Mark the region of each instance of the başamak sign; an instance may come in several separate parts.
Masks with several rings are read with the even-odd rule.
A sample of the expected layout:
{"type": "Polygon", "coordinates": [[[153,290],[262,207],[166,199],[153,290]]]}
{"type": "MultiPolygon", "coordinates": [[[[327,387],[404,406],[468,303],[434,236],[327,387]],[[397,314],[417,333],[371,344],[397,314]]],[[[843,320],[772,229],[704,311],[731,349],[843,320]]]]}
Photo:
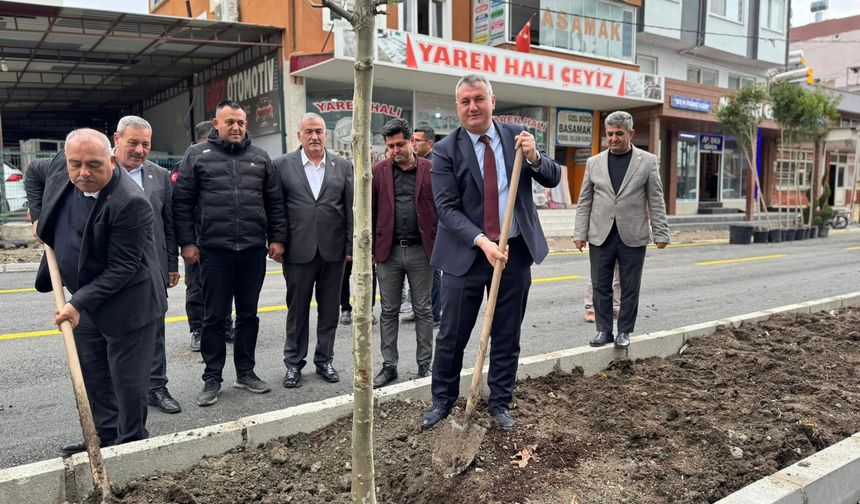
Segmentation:
{"type": "Polygon", "coordinates": [[[280,90],[280,78],[281,70],[277,63],[278,52],[274,55],[262,58],[249,66],[225,77],[217,79],[205,84],[204,91],[206,117],[214,118],[217,104],[221,101],[227,99],[235,100],[241,104],[247,115],[248,130],[252,136],[257,136],[280,132],[280,111],[281,107],[280,90]]]}
{"type": "Polygon", "coordinates": [[[556,146],[573,147],[591,147],[593,142],[593,112],[585,110],[558,108],[557,113],[556,146]]]}
{"type": "MultiPolygon", "coordinates": [[[[375,64],[397,68],[404,68],[459,77],[472,73],[479,73],[488,77],[490,81],[608,96],[624,97],[657,103],[663,103],[664,77],[612,67],[529,54],[491,47],[452,41],[385,29],[377,38],[375,64]]],[[[354,62],[355,52],[355,33],[351,30],[337,25],[335,29],[335,58],[354,62]]]]}

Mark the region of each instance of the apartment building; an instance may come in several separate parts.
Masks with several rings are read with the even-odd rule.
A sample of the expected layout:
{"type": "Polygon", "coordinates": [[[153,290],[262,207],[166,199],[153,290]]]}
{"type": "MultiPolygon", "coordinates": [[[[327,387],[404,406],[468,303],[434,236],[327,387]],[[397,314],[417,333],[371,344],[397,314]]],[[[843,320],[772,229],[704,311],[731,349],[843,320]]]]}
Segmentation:
{"type": "MultiPolygon", "coordinates": [[[[658,144],[648,143],[650,150],[660,155],[669,214],[681,214],[738,211],[744,207],[749,189],[747,163],[736,141],[723,130],[714,112],[723,98],[732,90],[756,83],[767,83],[767,70],[785,65],[787,47],[788,15],[788,0],[646,0],[638,26],[636,61],[642,72],[658,74],[665,77],[664,101],[660,106],[643,108],[634,115],[638,123],[660,132],[649,132],[645,139],[638,128],[637,136],[642,143],[648,136],[660,138],[658,144]]],[[[772,175],[779,137],[777,125],[766,118],[759,131],[757,169],[763,184],[767,184],[772,175]]],[[[763,114],[768,117],[766,106],[763,114]]]]}

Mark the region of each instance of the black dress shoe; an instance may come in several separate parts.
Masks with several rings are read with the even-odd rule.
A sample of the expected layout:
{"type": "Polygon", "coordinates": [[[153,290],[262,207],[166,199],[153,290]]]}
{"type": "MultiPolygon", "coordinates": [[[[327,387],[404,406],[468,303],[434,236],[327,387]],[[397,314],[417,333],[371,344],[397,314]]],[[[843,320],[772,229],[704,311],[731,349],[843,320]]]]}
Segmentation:
{"type": "Polygon", "coordinates": [[[148,405],[156,407],[162,412],[170,414],[175,414],[181,412],[181,407],[178,402],[170,394],[166,388],[163,388],[158,390],[150,392],[148,396],[148,405]]]}
{"type": "Polygon", "coordinates": [[[374,379],[373,382],[373,387],[374,389],[382,387],[397,379],[398,375],[396,367],[392,366],[384,365],[382,369],[374,379]]]}
{"type": "Polygon", "coordinates": [[[596,335],[589,343],[591,347],[599,347],[605,345],[614,341],[614,337],[611,332],[607,332],[599,331],[596,335]]]}
{"type": "Polygon", "coordinates": [[[429,410],[423,413],[421,423],[423,429],[428,429],[432,427],[448,416],[451,410],[445,410],[438,406],[434,406],[429,410]]]}
{"type": "Polygon", "coordinates": [[[615,348],[622,349],[629,347],[630,343],[630,334],[625,332],[619,332],[614,342],[615,348]]]}
{"type": "MultiPolygon", "coordinates": [[[[62,455],[65,457],[67,457],[77,453],[85,452],[87,449],[86,445],[84,441],[79,441],[74,443],[70,443],[62,446],[60,450],[62,455]]],[[[107,443],[100,443],[100,448],[105,448],[114,444],[112,441],[107,443]]]]}
{"type": "Polygon", "coordinates": [[[491,413],[494,417],[501,428],[507,430],[511,429],[515,426],[516,422],[512,417],[508,409],[504,407],[497,407],[492,410],[491,413]]]}
{"type": "Polygon", "coordinates": [[[331,363],[327,363],[325,364],[316,366],[316,373],[322,377],[326,381],[330,383],[335,383],[339,381],[339,377],[338,373],[331,363]]]}
{"type": "Polygon", "coordinates": [[[86,445],[84,441],[78,441],[80,442],[70,443],[62,446],[60,450],[63,456],[70,456],[74,454],[86,451],[86,445]]]}
{"type": "Polygon", "coordinates": [[[431,376],[431,364],[427,363],[429,364],[421,364],[418,366],[418,370],[417,377],[420,378],[431,376]]]}
{"type": "Polygon", "coordinates": [[[285,376],[283,380],[283,386],[286,388],[296,388],[300,386],[302,376],[301,372],[298,367],[288,366],[286,372],[285,376]]]}

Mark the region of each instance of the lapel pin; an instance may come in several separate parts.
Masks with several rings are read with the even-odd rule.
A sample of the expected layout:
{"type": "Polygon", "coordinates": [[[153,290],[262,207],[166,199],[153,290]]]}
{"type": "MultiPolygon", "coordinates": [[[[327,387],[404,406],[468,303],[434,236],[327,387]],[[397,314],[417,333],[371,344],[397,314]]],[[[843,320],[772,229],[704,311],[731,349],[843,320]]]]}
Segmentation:
{"type": "Polygon", "coordinates": [[[112,196],[113,195],[109,194],[106,196],[106,200],[110,200],[112,196]]]}
{"type": "Polygon", "coordinates": [[[639,156],[638,155],[637,160],[641,160],[642,158],[643,157],[639,156]]]}
{"type": "Polygon", "coordinates": [[[153,174],[152,176],[151,173],[148,177],[151,181],[153,178],[153,174]]]}

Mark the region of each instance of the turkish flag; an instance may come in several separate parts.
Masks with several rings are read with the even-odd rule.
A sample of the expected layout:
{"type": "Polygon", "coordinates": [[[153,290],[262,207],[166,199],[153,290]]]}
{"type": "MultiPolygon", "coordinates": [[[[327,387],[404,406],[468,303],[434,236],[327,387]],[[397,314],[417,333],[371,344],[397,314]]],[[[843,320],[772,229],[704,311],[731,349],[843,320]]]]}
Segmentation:
{"type": "Polygon", "coordinates": [[[531,21],[534,15],[532,15],[527,22],[521,29],[518,33],[516,39],[516,51],[521,52],[529,53],[531,44],[530,29],[531,21]]]}

